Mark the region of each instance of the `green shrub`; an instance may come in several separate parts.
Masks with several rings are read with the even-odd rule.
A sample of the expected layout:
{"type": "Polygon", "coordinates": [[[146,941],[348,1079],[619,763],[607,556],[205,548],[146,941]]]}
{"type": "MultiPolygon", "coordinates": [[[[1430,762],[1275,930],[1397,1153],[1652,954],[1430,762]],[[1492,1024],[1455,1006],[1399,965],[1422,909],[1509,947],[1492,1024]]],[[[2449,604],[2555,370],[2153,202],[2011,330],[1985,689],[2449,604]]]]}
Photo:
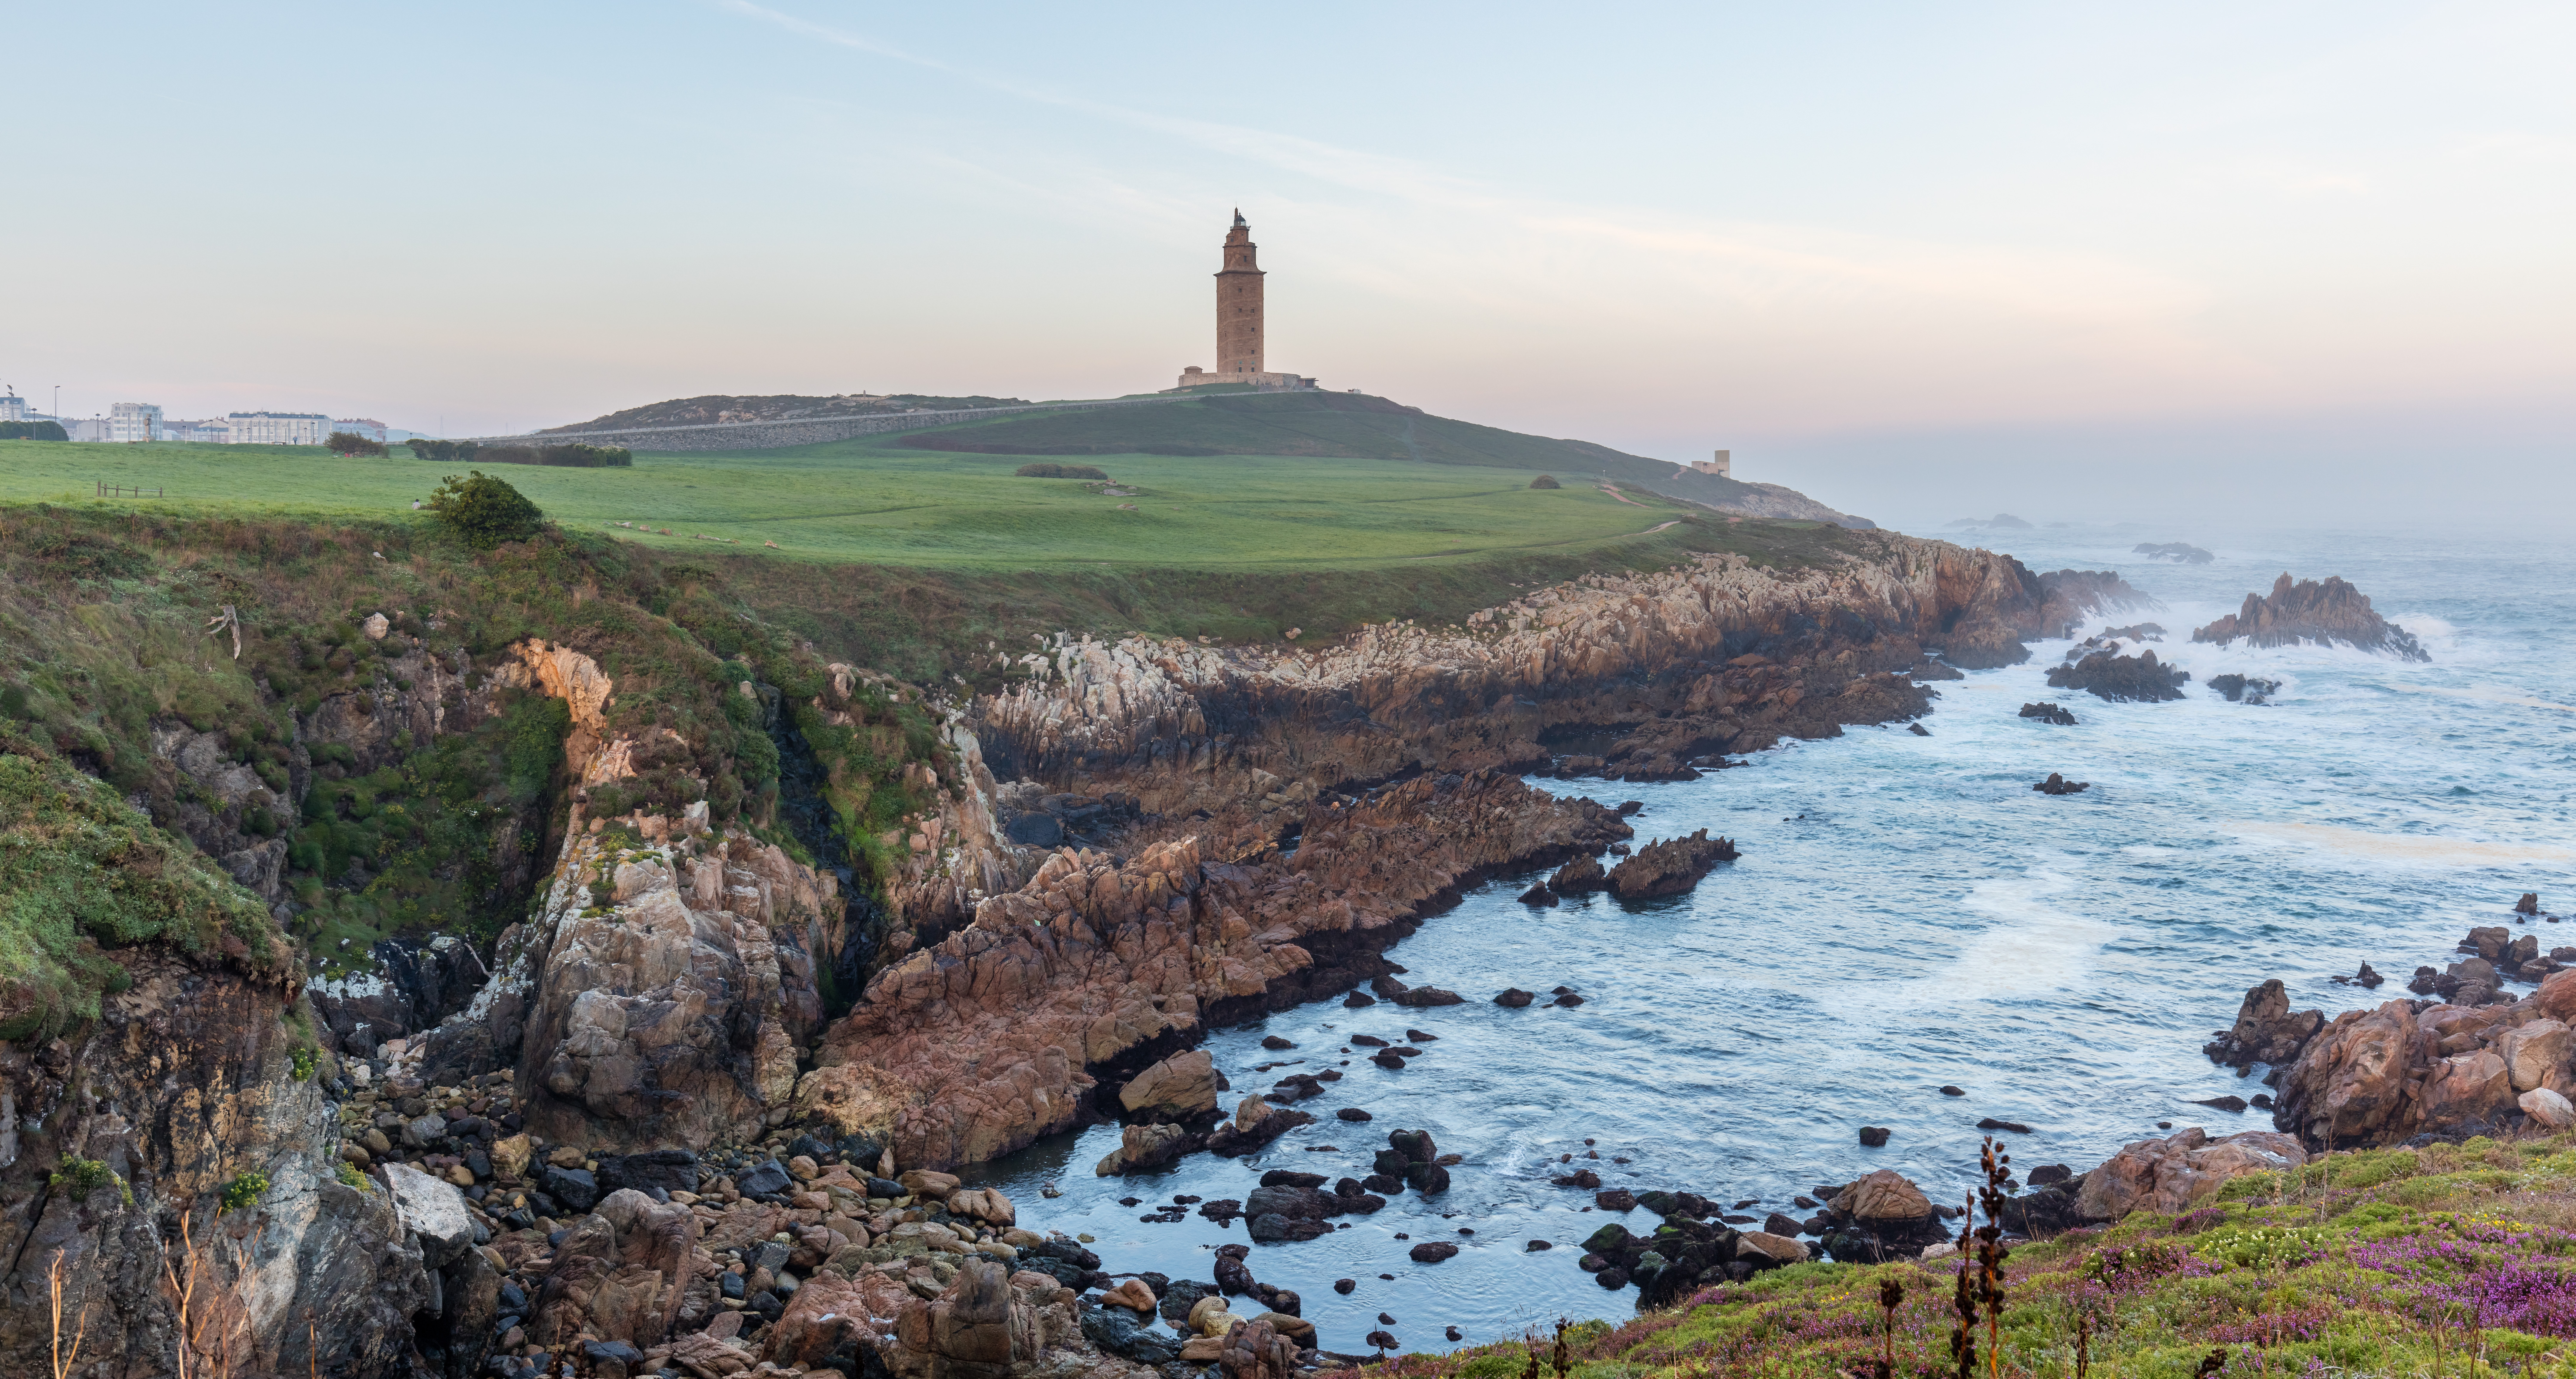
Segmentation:
{"type": "Polygon", "coordinates": [[[124,1202],[130,1206],[133,1200],[130,1186],[104,1162],[70,1155],[64,1159],[62,1167],[48,1176],[49,1187],[66,1192],[77,1201],[84,1201],[100,1188],[112,1183],[117,1187],[124,1202]]]}
{"type": "Polygon", "coordinates": [[[1551,475],[1541,474],[1531,480],[1527,487],[1531,489],[1542,490],[1552,490],[1561,489],[1561,483],[1551,475]]]}
{"type": "Polygon", "coordinates": [[[291,1076],[294,1081],[300,1082],[309,1081],[314,1074],[317,1064],[317,1051],[310,1047],[298,1047],[293,1051],[292,1058],[291,1076]]]}
{"type": "Polygon", "coordinates": [[[372,1182],[350,1163],[343,1161],[336,1165],[336,1178],[344,1185],[361,1192],[366,1192],[372,1189],[372,1182]]]}
{"type": "Polygon", "coordinates": [[[545,520],[542,511],[509,483],[474,470],[464,479],[448,475],[427,500],[427,506],[466,546],[486,551],[504,543],[525,540],[542,530],[545,520]]]}
{"type": "Polygon", "coordinates": [[[255,1204],[271,1188],[270,1180],[264,1175],[246,1171],[224,1186],[221,1195],[221,1209],[226,1212],[243,1210],[255,1204]]]}
{"type": "Polygon", "coordinates": [[[1019,467],[1014,474],[1019,477],[1061,478],[1098,481],[1106,481],[1109,476],[1093,465],[1071,465],[1049,462],[1033,462],[1019,467]]]}
{"type": "Polygon", "coordinates": [[[19,720],[24,720],[32,718],[25,687],[13,684],[0,688],[0,717],[19,720]]]}
{"type": "Polygon", "coordinates": [[[513,707],[507,715],[505,733],[505,786],[512,800],[523,803],[537,799],[544,791],[562,757],[562,748],[571,728],[569,707],[563,700],[534,695],[513,707]]]}

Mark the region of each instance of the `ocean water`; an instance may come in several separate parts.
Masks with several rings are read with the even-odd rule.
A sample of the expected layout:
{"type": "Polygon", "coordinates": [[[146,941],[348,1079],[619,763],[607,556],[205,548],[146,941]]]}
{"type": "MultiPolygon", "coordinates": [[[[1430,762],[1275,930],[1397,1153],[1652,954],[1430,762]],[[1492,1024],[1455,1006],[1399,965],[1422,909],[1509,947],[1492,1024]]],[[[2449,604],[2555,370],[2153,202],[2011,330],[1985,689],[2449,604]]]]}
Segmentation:
{"type": "MultiPolygon", "coordinates": [[[[1744,849],[1689,896],[1629,907],[1603,896],[1537,911],[1515,902],[1527,876],[1488,883],[1390,953],[1412,982],[1457,989],[1469,1003],[1442,1009],[1303,1007],[1210,1039],[1239,1095],[1289,1072],[1341,1067],[1345,1079],[1302,1107],[1321,1116],[1248,1162],[1197,1156],[1158,1176],[1099,1180],[1091,1166],[1118,1143],[1115,1126],[1056,1137],[978,1173],[1020,1202],[1023,1225],[1092,1234],[1108,1269],[1209,1279],[1214,1246],[1245,1237],[1242,1224],[1139,1222],[1176,1193],[1242,1199],[1273,1166],[1358,1177],[1391,1128],[1423,1128],[1463,1159],[1442,1197],[1403,1196],[1320,1240],[1254,1247],[1255,1276],[1299,1293],[1327,1348],[1357,1352],[1383,1310],[1407,1349],[1443,1350],[1450,1325],[1473,1344],[1572,1317],[1629,1315],[1635,1292],[1606,1293],[1576,1268],[1576,1243],[1609,1219],[1584,1192],[1548,1184],[1568,1153],[1612,1185],[1693,1190],[1762,1215],[1815,1186],[1893,1167],[1950,1202],[1968,1190],[1985,1116],[2032,1127],[2008,1138],[2016,1165],[2089,1167],[2166,1122],[2221,1134],[2270,1124],[2192,1102],[2262,1090],[2199,1053],[2254,982],[2280,976],[2299,1004],[2335,1012],[2396,997],[2418,963],[2441,964],[2468,926],[2504,922],[2521,892],[2576,914],[2576,686],[2568,683],[2576,575],[2561,546],[2359,532],[2197,538],[2220,557],[2204,567],[2152,564],[2127,548],[2171,533],[2059,531],[1990,538],[2037,570],[2116,568],[2165,606],[2097,619],[2095,628],[2152,620],[2168,630],[2158,654],[2193,673],[2181,703],[2113,704],[2044,686],[2067,643],[2037,642],[2031,663],[1941,684],[1927,739],[1890,726],[1768,751],[1693,783],[1592,786],[1596,799],[1643,801],[1638,841],[1708,827],[1744,849]],[[2349,578],[2433,654],[2429,666],[2341,649],[2217,649],[2186,639],[2281,573],[2349,578]],[[1403,1043],[1408,1026],[1439,1036],[1401,1073],[1378,1069],[1344,1041],[1360,1032],[1403,1043]],[[2204,685],[2227,670],[2284,682],[2271,705],[2228,704],[2204,685]],[[1579,1009],[1490,1005],[1507,985],[1544,992],[1562,983],[1589,998],[1579,1009]],[[2022,703],[2052,699],[2074,710],[2073,728],[2018,718],[2022,703]],[[2367,960],[2392,981],[2374,994],[2328,981],[2367,960]],[[2029,787],[2053,770],[2093,784],[2081,795],[2048,798],[2029,787]],[[1465,1246],[1444,1264],[1414,1265],[1405,1252],[1425,1239],[1465,1246]],[[1862,1123],[1894,1130],[1884,1149],[1858,1146],[1862,1123]],[[1352,1104],[1376,1116],[1357,1126],[1329,1114],[1352,1104]],[[1284,1054],[1261,1049],[1265,1033],[1296,1041],[1284,1054]]],[[[2542,923],[2544,950],[2576,937],[2542,923]]]]}

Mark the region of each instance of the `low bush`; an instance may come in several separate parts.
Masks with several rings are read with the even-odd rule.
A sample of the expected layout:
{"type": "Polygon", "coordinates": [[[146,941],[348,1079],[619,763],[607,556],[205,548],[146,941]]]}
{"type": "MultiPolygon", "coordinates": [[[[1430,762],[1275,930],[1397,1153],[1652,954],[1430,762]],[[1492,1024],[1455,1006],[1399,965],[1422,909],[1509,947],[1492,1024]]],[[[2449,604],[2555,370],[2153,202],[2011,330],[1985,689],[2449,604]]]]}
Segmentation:
{"type": "Polygon", "coordinates": [[[528,539],[543,529],[545,518],[541,510],[510,484],[476,470],[463,479],[448,475],[427,500],[427,507],[458,539],[477,550],[488,550],[504,543],[528,539]]]}
{"type": "Polygon", "coordinates": [[[1108,477],[1103,471],[1094,466],[1082,465],[1071,465],[1049,462],[1034,462],[1019,467],[1014,474],[1019,477],[1038,477],[1105,481],[1108,477]]]}

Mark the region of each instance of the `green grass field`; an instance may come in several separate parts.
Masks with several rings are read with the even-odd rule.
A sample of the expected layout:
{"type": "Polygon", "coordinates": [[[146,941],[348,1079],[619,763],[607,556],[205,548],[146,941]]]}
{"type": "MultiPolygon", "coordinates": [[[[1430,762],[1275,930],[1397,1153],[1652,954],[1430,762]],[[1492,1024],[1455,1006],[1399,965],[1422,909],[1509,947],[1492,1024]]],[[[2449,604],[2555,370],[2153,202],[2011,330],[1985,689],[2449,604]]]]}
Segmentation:
{"type": "MultiPolygon", "coordinates": [[[[562,524],[668,549],[766,550],[803,560],[988,571],[1098,566],[1247,571],[1352,568],[1616,548],[1686,514],[1677,503],[1638,490],[1625,502],[1583,482],[1552,491],[1528,489],[1531,470],[1349,458],[1086,456],[1134,496],[1102,496],[1076,481],[1014,478],[1027,457],[910,451],[890,437],[790,449],[727,453],[639,454],[632,469],[490,466],[562,524]]],[[[407,458],[343,460],[310,447],[82,444],[0,441],[0,502],[44,501],[180,513],[219,511],[403,519],[449,468],[407,458]],[[94,498],[100,482],[167,490],[166,498],[94,498]]]]}

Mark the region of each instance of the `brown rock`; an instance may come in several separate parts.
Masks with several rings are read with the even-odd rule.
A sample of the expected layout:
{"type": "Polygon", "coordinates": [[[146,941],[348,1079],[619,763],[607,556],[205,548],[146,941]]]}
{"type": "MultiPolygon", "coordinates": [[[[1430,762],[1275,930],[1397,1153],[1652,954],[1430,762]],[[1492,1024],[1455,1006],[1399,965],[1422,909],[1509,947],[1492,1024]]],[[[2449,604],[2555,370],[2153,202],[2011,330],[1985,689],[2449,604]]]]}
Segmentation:
{"type": "Polygon", "coordinates": [[[2269,599],[2249,592],[2239,613],[2223,617],[2193,632],[2192,641],[2225,644],[2242,637],[2252,646],[2267,647],[2309,642],[2346,645],[2365,650],[2386,650],[2408,661],[2430,661],[2414,637],[2377,615],[2368,598],[2340,577],[2296,582],[2285,571],[2276,581],[2269,599]]]}
{"type": "Polygon", "coordinates": [[[2306,1151],[2290,1135],[2269,1131],[2251,1131],[2213,1140],[2195,1126],[2165,1138],[2133,1142],[2083,1179],[2076,1203],[2077,1214],[2086,1220],[2116,1220],[2137,1209],[2179,1214],[2212,1198],[2227,1179],[2249,1172],[2294,1168],[2306,1162],[2306,1151]]]}
{"type": "Polygon", "coordinates": [[[1739,854],[1730,838],[1710,838],[1704,828],[1688,836],[1651,842],[1618,864],[1609,874],[1609,889],[1622,900],[1637,900],[1688,893],[1720,862],[1734,860],[1739,854]]]}
{"type": "Polygon", "coordinates": [[[2562,1090],[2567,1084],[2570,1058],[2576,1055],[2576,1032],[2561,1022],[2543,1018],[2506,1031],[2496,1042],[2495,1051],[2504,1059],[2514,1092],[2521,1093],[2545,1086],[2562,1090]]]}
{"type": "Polygon", "coordinates": [[[1932,1207],[1927,1197],[1916,1185],[1894,1170],[1881,1169],[1862,1176],[1834,1198],[1835,1208],[1873,1226],[1922,1220],[1932,1216],[1932,1207]]]}
{"type": "Polygon", "coordinates": [[[2228,1066],[2245,1067],[2255,1063],[2285,1065],[2293,1061],[2325,1021],[2320,1010],[2292,1012],[2283,982],[2275,977],[2248,990],[2232,1028],[2218,1040],[2204,1047],[2211,1060],[2228,1066]]]}
{"type": "Polygon", "coordinates": [[[1131,1113],[1156,1115],[1180,1119],[1217,1109],[1217,1077],[1211,1056],[1206,1050],[1190,1050],[1160,1061],[1141,1072],[1120,1091],[1120,1103],[1131,1113]]]}
{"type": "Polygon", "coordinates": [[[1142,1314],[1153,1314],[1158,1306],[1158,1300],[1149,1287],[1139,1279],[1131,1278],[1102,1293],[1100,1301],[1105,1304],[1121,1306],[1142,1314]]]}
{"type": "Polygon", "coordinates": [[[1295,1379],[1298,1347],[1267,1321],[1255,1320],[1240,1323],[1226,1335],[1218,1362],[1222,1379],[1295,1379]]]}
{"type": "MultiPolygon", "coordinates": [[[[2423,1128],[2422,1087],[2434,1055],[2433,1042],[2419,1026],[2410,1002],[2399,1000],[2371,1010],[2344,1012],[2316,1034],[2280,1081],[2274,1123],[2321,1148],[2372,1147],[2404,1141],[2423,1128]]],[[[2569,985],[2560,993],[2576,1002],[2576,985],[2569,985]]]]}
{"type": "Polygon", "coordinates": [[[1753,1264],[1756,1268],[1803,1262],[1807,1257],[1807,1247],[1795,1239],[1775,1233],[1759,1231],[1746,1231],[1737,1236],[1736,1259],[1753,1264]]]}

